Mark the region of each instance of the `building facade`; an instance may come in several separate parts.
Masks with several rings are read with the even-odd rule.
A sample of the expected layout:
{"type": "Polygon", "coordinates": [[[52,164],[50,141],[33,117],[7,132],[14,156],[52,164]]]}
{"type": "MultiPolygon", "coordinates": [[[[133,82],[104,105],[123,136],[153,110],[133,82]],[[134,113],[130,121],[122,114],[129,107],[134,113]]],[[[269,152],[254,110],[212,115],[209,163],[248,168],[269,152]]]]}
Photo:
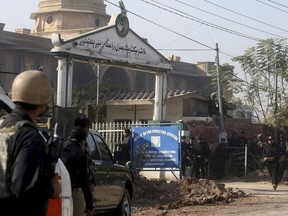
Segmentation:
{"type": "MultiPolygon", "coordinates": [[[[106,14],[106,6],[103,0],[85,0],[80,2],[68,0],[39,0],[38,11],[31,14],[31,18],[35,20],[35,26],[33,30],[19,28],[14,32],[9,32],[5,31],[5,24],[0,23],[0,68],[1,72],[0,85],[7,91],[11,90],[11,85],[15,76],[22,71],[41,68],[51,79],[55,88],[57,87],[57,61],[50,51],[53,47],[51,40],[51,34],[56,32],[61,34],[61,36],[64,40],[68,40],[82,34],[105,26],[109,23],[110,15],[106,14]]],[[[109,83],[113,86],[117,86],[128,94],[124,99],[119,98],[115,100],[108,99],[106,104],[107,106],[107,121],[132,120],[147,120],[152,118],[153,106],[153,97],[148,100],[139,98],[135,100],[126,100],[133,91],[135,95],[145,91],[152,93],[155,89],[155,75],[127,68],[101,65],[98,77],[93,64],[84,64],[78,61],[73,68],[73,92],[80,92],[89,85],[97,85],[98,80],[100,84],[109,83]]],[[[213,66],[214,62],[200,62],[196,64],[185,63],[180,61],[180,57],[171,56],[166,58],[170,61],[172,68],[167,78],[167,95],[167,108],[166,112],[168,120],[174,121],[180,119],[186,116],[205,116],[207,112],[206,104],[211,91],[209,69],[213,66]]],[[[79,107],[84,113],[89,114],[87,106],[92,105],[88,103],[83,107],[79,107]]],[[[95,98],[90,98],[90,102],[95,100],[95,98]]]]}

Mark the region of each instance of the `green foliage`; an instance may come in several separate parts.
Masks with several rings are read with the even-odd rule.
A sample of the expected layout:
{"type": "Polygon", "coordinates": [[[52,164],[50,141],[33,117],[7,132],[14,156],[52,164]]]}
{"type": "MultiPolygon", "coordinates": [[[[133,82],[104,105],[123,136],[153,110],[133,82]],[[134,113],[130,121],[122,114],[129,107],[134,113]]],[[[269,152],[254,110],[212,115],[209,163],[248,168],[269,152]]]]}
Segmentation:
{"type": "Polygon", "coordinates": [[[135,159],[132,164],[132,172],[135,179],[141,178],[140,177],[140,173],[143,168],[144,163],[147,161],[148,157],[147,150],[148,144],[144,144],[142,145],[138,145],[136,151],[135,159]]]}
{"type": "Polygon", "coordinates": [[[287,93],[288,79],[288,60],[287,56],[288,52],[287,41],[283,39],[268,39],[266,40],[259,41],[255,47],[249,48],[245,51],[244,55],[233,58],[233,60],[241,64],[241,66],[247,78],[246,80],[247,84],[245,87],[245,97],[248,102],[252,104],[260,122],[263,121],[274,126],[278,126],[281,119],[286,118],[288,97],[287,93]]]}
{"type": "MultiPolygon", "coordinates": [[[[226,102],[233,102],[234,104],[234,100],[235,100],[233,96],[238,93],[241,92],[241,83],[234,72],[234,66],[232,66],[228,64],[224,64],[219,66],[219,79],[220,79],[222,95],[226,102]]],[[[215,92],[219,91],[218,90],[217,77],[217,70],[216,66],[217,65],[213,66],[209,72],[211,75],[211,80],[212,90],[215,92]]]]}

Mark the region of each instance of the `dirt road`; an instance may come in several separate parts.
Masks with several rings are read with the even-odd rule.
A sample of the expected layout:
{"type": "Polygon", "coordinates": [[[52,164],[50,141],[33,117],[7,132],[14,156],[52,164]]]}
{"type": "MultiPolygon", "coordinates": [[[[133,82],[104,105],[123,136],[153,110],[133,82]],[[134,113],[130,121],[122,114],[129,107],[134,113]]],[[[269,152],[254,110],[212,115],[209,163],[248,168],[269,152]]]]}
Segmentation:
{"type": "Polygon", "coordinates": [[[244,216],[249,215],[258,216],[262,215],[277,216],[288,215],[288,185],[284,183],[279,185],[276,191],[273,190],[272,185],[270,181],[250,182],[239,182],[224,182],[226,187],[231,187],[235,188],[237,187],[242,190],[247,194],[252,194],[252,197],[242,198],[226,206],[222,206],[218,211],[212,214],[206,214],[209,215],[239,215],[244,216]]]}
{"type": "Polygon", "coordinates": [[[233,180],[219,182],[224,183],[226,188],[232,187],[233,188],[238,188],[248,194],[252,195],[247,197],[236,199],[230,203],[226,203],[206,205],[201,205],[187,206],[176,209],[165,209],[149,207],[144,207],[133,212],[133,216],[141,216],[145,215],[150,216],[191,216],[189,215],[198,216],[219,216],[226,215],[257,216],[284,216],[288,215],[288,186],[287,181],[279,185],[276,191],[272,189],[271,181],[246,182],[233,180]]]}

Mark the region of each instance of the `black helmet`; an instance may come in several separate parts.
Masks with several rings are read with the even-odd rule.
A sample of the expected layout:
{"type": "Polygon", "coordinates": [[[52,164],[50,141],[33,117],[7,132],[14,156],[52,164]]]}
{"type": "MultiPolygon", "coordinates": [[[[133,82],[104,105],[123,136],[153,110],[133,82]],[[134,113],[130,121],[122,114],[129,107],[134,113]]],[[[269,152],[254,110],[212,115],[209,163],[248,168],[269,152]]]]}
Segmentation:
{"type": "Polygon", "coordinates": [[[81,127],[79,126],[75,126],[70,133],[70,138],[73,139],[73,138],[77,140],[78,141],[85,140],[86,138],[86,134],[85,130],[81,127]]]}

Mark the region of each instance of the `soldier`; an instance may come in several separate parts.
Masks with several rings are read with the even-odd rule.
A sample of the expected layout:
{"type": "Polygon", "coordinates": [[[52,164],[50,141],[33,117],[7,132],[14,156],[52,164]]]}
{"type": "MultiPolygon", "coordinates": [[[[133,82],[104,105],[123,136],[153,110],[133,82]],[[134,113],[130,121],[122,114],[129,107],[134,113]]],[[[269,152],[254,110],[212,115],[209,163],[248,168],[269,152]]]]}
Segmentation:
{"type": "MultiPolygon", "coordinates": [[[[189,146],[190,145],[186,143],[186,136],[181,136],[181,164],[182,172],[182,176],[186,176],[186,167],[187,169],[190,165],[191,167],[191,163],[189,155],[190,155],[189,146]]],[[[191,174],[188,175],[191,176],[191,174]]]]}
{"type": "Polygon", "coordinates": [[[193,177],[194,173],[195,173],[193,164],[193,160],[192,149],[195,143],[195,139],[192,135],[189,139],[188,148],[189,154],[188,158],[189,156],[190,164],[191,164],[189,168],[190,168],[190,177],[193,177]]]}
{"type": "Polygon", "coordinates": [[[229,159],[229,155],[227,145],[225,138],[221,138],[221,142],[217,146],[215,150],[215,154],[216,170],[215,175],[218,180],[223,178],[225,174],[226,163],[227,162],[225,161],[229,159]]]}
{"type": "Polygon", "coordinates": [[[268,171],[270,176],[272,177],[272,185],[274,190],[276,190],[279,182],[279,168],[280,164],[279,163],[279,159],[281,154],[288,154],[274,141],[274,137],[272,136],[268,136],[267,141],[268,144],[266,145],[265,146],[263,150],[263,160],[268,171]]]}
{"type": "Polygon", "coordinates": [[[206,178],[206,164],[208,160],[209,156],[209,146],[204,138],[200,135],[196,138],[195,143],[192,148],[193,164],[193,168],[195,172],[195,175],[197,179],[202,178],[206,178]]]}
{"type": "Polygon", "coordinates": [[[14,80],[12,86],[12,100],[15,104],[15,108],[12,113],[6,116],[0,128],[10,127],[25,119],[25,128],[16,132],[12,137],[9,150],[9,163],[7,166],[7,179],[10,195],[5,198],[0,198],[0,209],[1,215],[19,215],[42,216],[46,215],[46,210],[49,198],[56,198],[60,195],[61,187],[58,181],[58,176],[54,174],[54,169],[51,157],[48,153],[48,147],[44,138],[40,133],[35,123],[38,117],[41,116],[48,111],[48,105],[51,101],[52,97],[52,86],[50,81],[46,75],[42,72],[34,70],[21,72],[14,80]]]}

